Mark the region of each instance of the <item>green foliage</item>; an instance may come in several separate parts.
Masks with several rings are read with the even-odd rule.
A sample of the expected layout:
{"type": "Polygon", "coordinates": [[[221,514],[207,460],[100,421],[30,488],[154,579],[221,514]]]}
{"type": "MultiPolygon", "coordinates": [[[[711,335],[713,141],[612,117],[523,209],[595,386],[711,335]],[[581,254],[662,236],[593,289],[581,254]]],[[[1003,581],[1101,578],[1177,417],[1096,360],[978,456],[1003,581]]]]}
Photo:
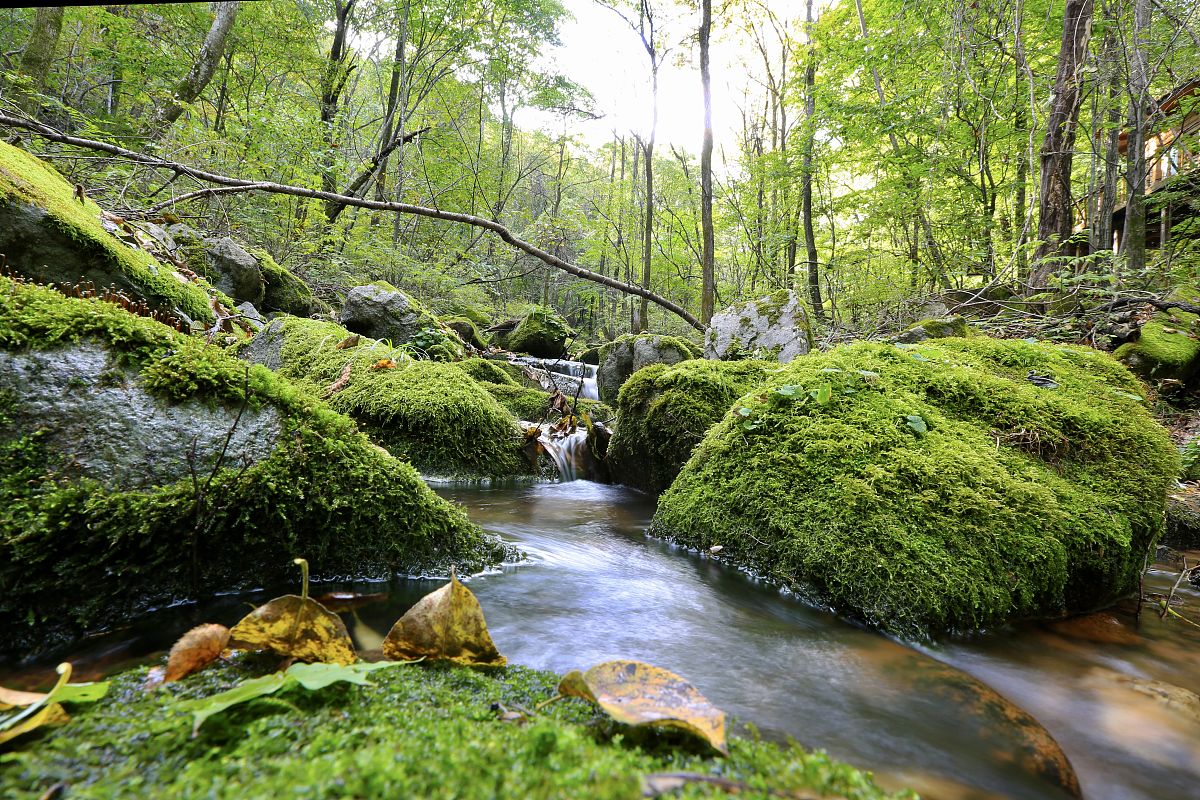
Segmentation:
{"type": "Polygon", "coordinates": [[[1136,589],[1145,550],[1161,533],[1165,488],[1178,471],[1178,454],[1137,396],[1139,382],[1111,358],[1087,349],[977,338],[949,339],[907,348],[872,344],[851,345],[794,361],[738,403],[756,423],[750,430],[733,414],[712,428],[660,502],[652,530],[699,549],[721,544],[726,556],[870,624],[904,635],[975,631],[1015,619],[1089,610],[1136,589]],[[1040,388],[1026,378],[1029,371],[1053,377],[1059,388],[1040,388]]]}
{"type": "Polygon", "coordinates": [[[1194,437],[1181,448],[1181,458],[1182,470],[1180,475],[1183,480],[1200,481],[1200,437],[1194,437]]]}

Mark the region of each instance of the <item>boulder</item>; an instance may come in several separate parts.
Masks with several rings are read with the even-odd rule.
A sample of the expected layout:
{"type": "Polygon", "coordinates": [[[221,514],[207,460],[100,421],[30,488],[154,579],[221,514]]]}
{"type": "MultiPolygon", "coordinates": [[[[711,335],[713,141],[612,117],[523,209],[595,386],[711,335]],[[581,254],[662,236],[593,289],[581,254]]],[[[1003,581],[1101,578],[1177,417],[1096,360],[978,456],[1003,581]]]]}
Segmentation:
{"type": "Polygon", "coordinates": [[[710,427],[729,413],[734,402],[764,380],[779,365],[762,361],[741,361],[729,362],[695,359],[672,365],[662,364],[649,366],[636,372],[621,390],[618,401],[616,430],[608,444],[607,459],[611,472],[622,484],[656,495],[666,490],[710,427]]]}
{"type": "Polygon", "coordinates": [[[412,467],[371,444],[348,419],[266,369],[248,366],[217,348],[108,303],[66,297],[47,288],[0,278],[0,525],[0,617],[7,621],[0,652],[26,657],[97,628],[114,625],[151,608],[231,590],[295,581],[294,557],[307,557],[317,578],[351,575],[379,577],[447,568],[477,569],[504,558],[504,549],[473,526],[460,509],[434,496],[412,467]]]}
{"type": "MultiPolygon", "coordinates": [[[[1185,386],[1192,386],[1200,382],[1200,317],[1175,309],[1156,312],[1150,320],[1141,326],[1139,334],[1135,339],[1120,346],[1113,354],[1135,373],[1149,380],[1160,381],[1166,380],[1177,381],[1185,386]]],[[[1170,296],[1171,300],[1200,304],[1200,291],[1178,290],[1170,296]]]]}
{"type": "Polygon", "coordinates": [[[353,288],[348,293],[339,317],[340,324],[351,331],[376,339],[386,339],[395,345],[407,342],[424,329],[439,327],[436,317],[417,301],[406,293],[383,281],[353,288]]]}
{"type": "Polygon", "coordinates": [[[896,342],[907,344],[914,344],[930,339],[957,337],[965,337],[969,335],[969,330],[965,319],[961,315],[926,319],[909,326],[905,331],[895,338],[896,342]]]}
{"type": "Polygon", "coordinates": [[[1023,618],[1044,618],[1092,610],[1136,590],[1147,549],[1163,533],[1164,497],[1180,466],[1178,452],[1142,400],[1140,382],[1113,358],[1091,349],[977,337],[901,346],[861,343],[795,361],[735,403],[733,411],[711,429],[659,502],[652,531],[701,550],[721,544],[723,557],[781,581],[817,602],[894,634],[923,637],[945,632],[973,632],[1023,618]]]}
{"type": "Polygon", "coordinates": [[[213,238],[204,241],[204,253],[207,265],[205,275],[215,286],[238,302],[249,302],[256,305],[262,305],[265,289],[263,275],[256,258],[229,237],[213,238]]]}
{"type": "Polygon", "coordinates": [[[599,364],[596,376],[598,393],[601,400],[608,402],[615,401],[622,385],[637,371],[652,364],[672,364],[698,357],[697,348],[684,340],[670,336],[651,334],[625,335],[601,347],[598,356],[599,364]]]}
{"type": "Polygon", "coordinates": [[[261,307],[268,312],[280,312],[298,316],[310,316],[330,313],[331,309],[329,305],[314,295],[310,286],[292,272],[277,264],[271,256],[263,250],[255,252],[264,283],[264,294],[261,307]]]}
{"type": "Polygon", "coordinates": [[[1200,486],[1193,485],[1172,491],[1167,495],[1166,530],[1163,540],[1164,544],[1178,550],[1187,550],[1200,548],[1200,486]]]}
{"type": "Polygon", "coordinates": [[[230,304],[203,281],[193,282],[167,264],[160,263],[142,246],[152,241],[139,239],[137,231],[117,218],[104,216],[102,211],[91,199],[76,200],[74,187],[48,164],[17,148],[0,141],[0,249],[10,270],[33,281],[63,285],[93,284],[98,290],[111,286],[154,309],[210,324],[215,319],[209,305],[210,296],[230,304]]]}
{"type": "Polygon", "coordinates": [[[542,358],[556,359],[565,356],[567,340],[575,333],[562,317],[550,308],[534,307],[504,338],[505,345],[509,350],[542,358]]]}
{"type": "Polygon", "coordinates": [[[785,364],[807,353],[813,346],[813,336],[810,322],[802,300],[795,292],[780,290],[766,297],[733,305],[712,317],[705,339],[704,357],[709,359],[738,360],[748,358],[771,358],[785,364]]]}
{"type": "Polygon", "coordinates": [[[375,441],[397,455],[402,455],[426,474],[470,478],[509,476],[529,473],[531,467],[520,451],[524,439],[515,419],[484,387],[456,365],[414,359],[407,346],[397,347],[359,335],[357,341],[347,329],[329,322],[292,317],[278,317],[238,352],[245,359],[268,366],[328,398],[329,405],[359,421],[375,441]]]}
{"type": "Polygon", "coordinates": [[[480,351],[487,349],[487,343],[477,325],[470,318],[458,316],[441,318],[442,324],[456,333],[461,341],[480,351]]]}

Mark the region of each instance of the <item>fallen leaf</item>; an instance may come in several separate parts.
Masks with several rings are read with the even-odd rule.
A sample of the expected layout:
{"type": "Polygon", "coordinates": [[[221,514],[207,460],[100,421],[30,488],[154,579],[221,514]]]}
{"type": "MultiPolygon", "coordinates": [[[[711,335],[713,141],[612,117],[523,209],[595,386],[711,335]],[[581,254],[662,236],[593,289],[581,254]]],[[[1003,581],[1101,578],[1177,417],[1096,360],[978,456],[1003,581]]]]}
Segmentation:
{"type": "Polygon", "coordinates": [[[305,559],[296,559],[303,572],[302,596],[288,595],[276,598],[250,612],[230,630],[228,646],[235,648],[265,650],[302,661],[331,663],[349,665],[357,661],[353,645],[344,623],[338,616],[308,597],[308,567],[305,559]]]}
{"type": "Polygon", "coordinates": [[[108,682],[98,683],[70,684],[71,664],[65,662],[56,667],[59,677],[53,689],[47,693],[34,693],[3,689],[0,698],[0,711],[7,711],[11,713],[0,714],[0,745],[8,741],[45,725],[62,724],[70,719],[60,703],[67,702],[91,702],[105,696],[109,686],[108,682]]]}
{"type": "Polygon", "coordinates": [[[646,663],[626,660],[615,660],[594,666],[585,672],[574,670],[564,676],[558,688],[560,695],[580,697],[596,704],[617,722],[633,726],[671,727],[681,729],[705,739],[719,752],[728,755],[725,737],[725,713],[714,706],[692,685],[675,673],[646,663]]]}
{"type": "Polygon", "coordinates": [[[326,387],[322,393],[322,398],[326,399],[330,397],[343,389],[349,384],[353,365],[352,362],[348,362],[344,367],[338,379],[326,387]]]}
{"type": "Polygon", "coordinates": [[[230,637],[230,630],[223,625],[215,624],[204,624],[193,628],[183,635],[172,647],[168,658],[168,662],[163,678],[164,683],[176,681],[192,673],[200,670],[217,659],[226,647],[230,637]]]}
{"type": "Polygon", "coordinates": [[[507,663],[505,657],[499,653],[489,634],[481,607],[476,597],[459,581],[452,568],[450,583],[425,596],[397,621],[383,642],[382,649],[385,657],[394,660],[425,658],[432,660],[446,660],[465,665],[503,666],[507,663]]]}
{"type": "Polygon", "coordinates": [[[345,349],[352,348],[358,345],[361,340],[361,336],[357,334],[349,336],[336,344],[334,349],[340,350],[345,349]]]}
{"type": "Polygon", "coordinates": [[[382,358],[371,365],[371,369],[374,370],[392,369],[397,366],[397,362],[391,358],[382,358]]]}

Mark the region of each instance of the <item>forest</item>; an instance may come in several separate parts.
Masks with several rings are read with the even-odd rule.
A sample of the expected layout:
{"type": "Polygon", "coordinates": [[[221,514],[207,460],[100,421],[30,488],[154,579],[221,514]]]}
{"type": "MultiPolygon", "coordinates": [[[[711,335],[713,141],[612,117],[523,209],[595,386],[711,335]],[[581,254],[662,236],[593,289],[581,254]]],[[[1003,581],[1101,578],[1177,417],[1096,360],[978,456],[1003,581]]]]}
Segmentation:
{"type": "Polygon", "coordinates": [[[4,8],[0,21],[0,797],[788,797],[802,800],[1185,797],[1200,783],[1200,210],[1200,2],[1173,0],[225,0],[4,8]]]}

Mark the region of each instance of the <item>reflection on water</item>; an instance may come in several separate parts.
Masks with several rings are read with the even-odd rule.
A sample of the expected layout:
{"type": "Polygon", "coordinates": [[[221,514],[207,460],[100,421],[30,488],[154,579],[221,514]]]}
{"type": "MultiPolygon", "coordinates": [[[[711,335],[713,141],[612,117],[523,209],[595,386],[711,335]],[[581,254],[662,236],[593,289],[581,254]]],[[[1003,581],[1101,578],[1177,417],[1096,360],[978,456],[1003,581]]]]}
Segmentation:
{"type": "MultiPolygon", "coordinates": [[[[1062,756],[1037,722],[1045,726],[1073,764],[1088,798],[1193,797],[1200,772],[1200,630],[1148,618],[1135,630],[1130,616],[1119,610],[1097,627],[1029,628],[921,650],[902,645],[813,609],[710,558],[700,558],[643,534],[653,512],[652,500],[623,488],[578,481],[513,487],[443,486],[437,492],[464,504],[475,521],[525,550],[530,560],[469,581],[485,611],[494,641],[511,662],[560,672],[614,658],[643,659],[683,674],[716,704],[773,739],[792,738],[879,773],[888,784],[915,786],[931,798],[1052,798],[1065,796],[1062,756]]],[[[205,621],[234,622],[252,604],[272,594],[226,599],[202,607],[167,610],[86,646],[86,658],[108,670],[165,648],[188,626],[205,621]]],[[[396,619],[419,597],[443,583],[438,580],[398,580],[386,600],[347,611],[344,616],[360,647],[374,647],[396,619]]],[[[336,588],[381,591],[379,583],[336,588]]],[[[1168,581],[1166,573],[1150,576],[1160,586],[1168,581]]]]}

